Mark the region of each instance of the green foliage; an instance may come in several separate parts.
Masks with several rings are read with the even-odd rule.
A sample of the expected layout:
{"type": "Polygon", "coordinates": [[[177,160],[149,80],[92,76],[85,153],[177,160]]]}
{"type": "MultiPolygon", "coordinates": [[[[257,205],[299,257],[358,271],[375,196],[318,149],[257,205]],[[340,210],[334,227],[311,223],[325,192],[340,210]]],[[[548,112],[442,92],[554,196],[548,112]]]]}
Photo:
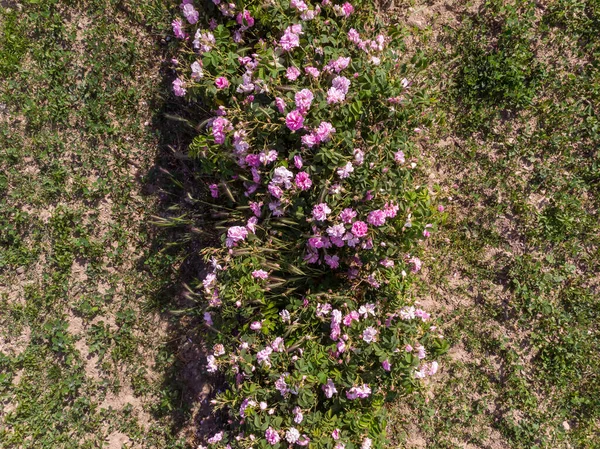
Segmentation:
{"type": "Polygon", "coordinates": [[[430,324],[428,314],[415,306],[408,292],[412,278],[421,269],[419,243],[437,230],[437,209],[429,189],[416,184],[413,174],[418,156],[414,143],[422,129],[432,123],[427,111],[432,99],[415,83],[409,83],[428,63],[421,53],[411,58],[401,55],[397,29],[388,29],[368,8],[344,18],[339,5],[325,7],[311,20],[301,21],[286,1],[266,5],[239,2],[234,13],[247,12],[256,22],[242,31],[237,23],[209,10],[207,19],[217,20],[211,28],[181,25],[192,38],[179,44],[174,94],[201,105],[208,116],[197,126],[199,132],[190,147],[190,155],[198,159],[201,179],[215,201],[211,202],[191,195],[190,200],[208,209],[204,232],[219,238],[222,244],[202,250],[209,272],[188,293],[199,302],[198,314],[203,316],[212,353],[207,356],[207,371],[225,374],[227,389],[214,400],[226,423],[208,442],[216,445],[283,447],[283,440],[323,448],[385,445],[385,401],[420,390],[422,378],[436,373],[438,364],[434,359],[446,352],[449,346],[430,324]],[[299,71],[298,77],[287,75],[295,68],[299,71]],[[302,125],[294,126],[292,120],[301,119],[302,125]]]}
{"type": "Polygon", "coordinates": [[[490,120],[502,113],[512,112],[529,105],[536,94],[537,87],[543,78],[543,69],[535,58],[532,47],[534,38],[531,33],[535,7],[532,2],[519,0],[511,2],[488,0],[481,6],[481,10],[466,19],[457,32],[457,39],[456,53],[452,55],[456,62],[456,74],[454,99],[465,111],[469,119],[461,123],[467,133],[489,126],[490,120]]]}

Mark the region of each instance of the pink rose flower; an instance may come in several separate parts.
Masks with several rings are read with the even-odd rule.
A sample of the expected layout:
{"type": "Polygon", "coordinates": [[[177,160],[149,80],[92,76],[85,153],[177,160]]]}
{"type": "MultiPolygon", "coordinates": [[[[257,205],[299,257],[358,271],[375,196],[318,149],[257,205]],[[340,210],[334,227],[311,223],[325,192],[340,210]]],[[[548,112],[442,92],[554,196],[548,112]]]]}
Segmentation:
{"type": "Polygon", "coordinates": [[[299,34],[302,34],[302,26],[299,24],[295,24],[288,27],[285,31],[279,42],[281,47],[285,51],[291,51],[292,49],[300,46],[299,39],[299,34]]]}
{"type": "Polygon", "coordinates": [[[254,18],[251,15],[249,11],[245,10],[244,9],[243,13],[238,13],[236,20],[238,24],[244,26],[242,27],[248,28],[253,26],[255,22],[254,18]]]}
{"type": "Polygon", "coordinates": [[[403,151],[400,150],[394,154],[394,158],[396,162],[400,164],[404,164],[405,162],[405,156],[403,152],[403,151]]]}
{"type": "Polygon", "coordinates": [[[252,211],[256,217],[260,217],[263,204],[262,202],[249,202],[249,206],[252,211]]]}
{"type": "Polygon", "coordinates": [[[296,131],[303,128],[304,117],[300,111],[294,110],[287,114],[286,119],[286,126],[292,131],[296,131]]]}
{"type": "Polygon", "coordinates": [[[223,144],[225,141],[225,133],[229,132],[229,131],[233,130],[233,127],[229,121],[223,117],[218,117],[213,120],[212,125],[212,133],[215,140],[215,143],[219,144],[223,144]]]}
{"type": "Polygon", "coordinates": [[[228,229],[226,243],[228,247],[232,247],[237,243],[243,241],[248,236],[248,231],[246,227],[242,226],[233,226],[228,229]]]}
{"type": "Polygon", "coordinates": [[[318,221],[322,221],[326,219],[328,214],[332,211],[331,210],[326,203],[322,203],[315,205],[313,208],[312,215],[314,219],[318,221]]]}
{"type": "Polygon", "coordinates": [[[369,213],[368,216],[367,220],[371,225],[376,226],[381,226],[385,224],[386,218],[386,214],[381,210],[374,210],[369,213]]]}
{"type": "Polygon", "coordinates": [[[197,23],[198,19],[199,19],[199,15],[198,11],[194,8],[192,4],[188,3],[183,6],[183,13],[188,22],[193,25],[193,24],[197,23]]]}
{"type": "Polygon", "coordinates": [[[286,71],[286,75],[285,75],[288,80],[293,81],[297,79],[300,74],[301,73],[299,69],[293,66],[289,66],[286,71]]]}
{"type": "Polygon", "coordinates": [[[341,91],[335,87],[331,87],[327,92],[327,103],[330,104],[335,104],[343,102],[345,99],[345,94],[341,91]]]}
{"type": "Polygon", "coordinates": [[[412,257],[408,260],[409,264],[411,264],[412,265],[411,270],[412,273],[416,273],[420,271],[422,266],[422,264],[421,260],[417,257],[412,257]]]}
{"type": "Polygon", "coordinates": [[[173,87],[173,91],[176,96],[184,96],[186,92],[186,90],[184,87],[184,82],[181,78],[177,78],[172,82],[173,87]]]}
{"type": "Polygon", "coordinates": [[[318,78],[320,74],[319,70],[317,68],[310,66],[308,67],[306,67],[305,70],[306,73],[314,78],[318,78]]]}
{"type": "Polygon", "coordinates": [[[265,432],[265,437],[268,443],[272,445],[276,445],[280,441],[280,437],[276,430],[275,430],[271,427],[269,427],[265,432]]]}
{"type": "Polygon", "coordinates": [[[342,5],[342,10],[345,17],[349,17],[354,11],[354,7],[348,2],[347,2],[342,5]]]}
{"type": "Polygon", "coordinates": [[[363,331],[362,338],[365,342],[370,343],[374,341],[378,332],[374,327],[370,326],[363,331]]]}
{"type": "Polygon", "coordinates": [[[354,168],[351,162],[348,162],[345,166],[338,169],[337,171],[338,177],[339,175],[341,179],[345,179],[349,177],[350,175],[354,170],[354,168]]]}
{"type": "Polygon", "coordinates": [[[399,210],[399,206],[396,204],[388,202],[389,203],[386,203],[383,210],[385,214],[386,218],[394,218],[399,210]]]}
{"type": "Polygon", "coordinates": [[[333,397],[333,395],[337,393],[337,390],[334,383],[333,383],[332,379],[328,379],[326,384],[322,386],[322,390],[324,391],[326,397],[329,398],[333,397]]]}
{"type": "Polygon", "coordinates": [[[337,89],[343,93],[344,95],[348,93],[350,85],[350,81],[348,78],[341,76],[337,76],[339,77],[334,78],[332,82],[332,87],[337,89]]]}
{"type": "Polygon", "coordinates": [[[202,78],[203,74],[202,66],[201,62],[197,61],[195,61],[191,66],[192,73],[191,74],[192,79],[197,80],[201,78],[202,78]]]}
{"type": "Polygon", "coordinates": [[[294,165],[297,169],[301,169],[303,166],[303,161],[301,156],[299,155],[295,155],[293,159],[294,165]]]}
{"type": "Polygon", "coordinates": [[[279,199],[283,195],[283,191],[280,187],[275,184],[271,182],[268,186],[268,190],[270,194],[274,197],[279,199]]]}
{"type": "Polygon", "coordinates": [[[222,431],[213,435],[212,437],[207,440],[209,444],[215,444],[222,440],[223,436],[223,432],[222,431]]]}
{"type": "Polygon", "coordinates": [[[357,221],[353,223],[351,230],[353,234],[357,237],[362,237],[366,236],[368,231],[368,227],[366,223],[362,221],[357,221]]]}
{"type": "Polygon", "coordinates": [[[277,108],[279,112],[283,114],[285,111],[285,103],[284,99],[280,97],[276,97],[275,99],[275,103],[277,108]]]}
{"type": "Polygon", "coordinates": [[[331,139],[331,135],[336,132],[336,130],[332,125],[331,123],[327,122],[322,122],[319,126],[316,131],[316,136],[318,140],[319,144],[321,142],[326,142],[330,140],[331,139]]]}
{"type": "Polygon", "coordinates": [[[354,43],[357,44],[358,44],[362,41],[361,40],[359,33],[353,28],[351,28],[348,33],[347,35],[349,40],[354,43]]]}
{"type": "Polygon", "coordinates": [[[439,366],[437,361],[434,361],[428,366],[427,373],[430,377],[431,376],[435,375],[437,373],[439,366]]]}
{"type": "Polygon", "coordinates": [[[311,106],[314,96],[312,92],[308,89],[303,89],[295,94],[295,102],[297,109],[305,114],[311,106]]]}
{"type": "Polygon", "coordinates": [[[319,143],[319,141],[315,133],[309,133],[311,134],[306,134],[303,136],[301,138],[302,143],[308,147],[311,148],[319,143]]]}
{"type": "Polygon", "coordinates": [[[260,278],[261,279],[267,279],[268,277],[268,273],[265,271],[261,269],[259,270],[255,270],[252,272],[252,276],[256,279],[260,278]]]}
{"type": "Polygon", "coordinates": [[[290,0],[290,7],[293,8],[297,9],[299,11],[306,11],[308,8],[306,4],[303,0],[290,0]]]}
{"type": "Polygon", "coordinates": [[[352,223],[353,219],[357,216],[357,212],[355,211],[351,208],[346,208],[340,213],[339,217],[344,223],[348,224],[352,223]]]}
{"type": "Polygon", "coordinates": [[[295,183],[300,189],[305,191],[310,189],[311,185],[312,187],[312,182],[308,173],[307,173],[303,171],[296,174],[295,179],[295,183]]]}
{"type": "Polygon", "coordinates": [[[258,222],[258,218],[256,217],[252,217],[248,219],[246,227],[248,230],[254,234],[255,234],[256,230],[256,225],[258,222]]]}
{"type": "Polygon", "coordinates": [[[224,89],[228,87],[229,87],[230,84],[227,78],[223,77],[219,77],[215,79],[215,86],[219,89],[224,89]]]}
{"type": "Polygon", "coordinates": [[[281,352],[285,351],[284,339],[281,337],[277,337],[271,344],[272,349],[276,352],[281,352]]]}
{"type": "Polygon", "coordinates": [[[183,30],[183,23],[181,19],[176,19],[172,21],[172,27],[176,38],[181,39],[185,39],[186,35],[184,31],[183,30]]]}

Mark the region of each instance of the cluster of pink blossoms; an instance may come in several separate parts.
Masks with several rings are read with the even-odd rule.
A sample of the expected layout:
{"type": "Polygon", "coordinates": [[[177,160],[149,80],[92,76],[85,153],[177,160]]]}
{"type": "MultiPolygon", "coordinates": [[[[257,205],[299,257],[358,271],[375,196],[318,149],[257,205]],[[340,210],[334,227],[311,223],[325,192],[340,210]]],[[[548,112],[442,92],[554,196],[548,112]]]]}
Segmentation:
{"type": "Polygon", "coordinates": [[[328,142],[336,131],[336,130],[331,123],[323,121],[318,127],[309,133],[302,136],[301,140],[303,144],[310,148],[325,142],[328,142]]]}
{"type": "Polygon", "coordinates": [[[173,82],[172,84],[173,88],[173,91],[176,96],[184,96],[186,92],[185,85],[184,81],[180,78],[176,78],[173,82]]]}
{"type": "Polygon", "coordinates": [[[233,3],[229,3],[225,1],[219,0],[212,0],[215,5],[217,5],[218,8],[222,15],[233,18],[235,15],[235,9],[236,5],[233,3]]]}
{"type": "Polygon", "coordinates": [[[327,95],[327,100],[328,104],[340,103],[344,101],[345,97],[349,90],[350,81],[347,77],[339,76],[334,78],[332,82],[332,87],[328,90],[327,95]]]}
{"type": "Polygon", "coordinates": [[[371,388],[366,384],[361,385],[363,386],[355,386],[350,389],[346,392],[346,397],[351,400],[362,398],[367,398],[371,393],[371,388]]]}
{"type": "Polygon", "coordinates": [[[304,34],[302,30],[302,24],[295,24],[290,26],[285,30],[283,35],[280,40],[279,44],[281,48],[285,51],[290,51],[295,48],[300,46],[300,35],[304,34]]]}
{"type": "Polygon", "coordinates": [[[203,32],[202,30],[198,29],[195,34],[193,42],[192,42],[194,49],[198,50],[200,54],[208,52],[213,48],[216,42],[214,35],[210,32],[203,32]]]}
{"type": "Polygon", "coordinates": [[[184,39],[188,36],[187,35],[183,29],[183,24],[182,19],[178,18],[172,21],[172,26],[173,32],[176,38],[180,39],[184,39]]]}
{"type": "Polygon", "coordinates": [[[227,133],[233,130],[233,126],[232,126],[230,121],[223,117],[216,117],[212,122],[211,127],[212,125],[212,133],[216,144],[222,144],[225,142],[226,134],[227,133]]]}
{"type": "Polygon", "coordinates": [[[183,0],[180,6],[185,17],[188,22],[193,25],[198,22],[199,16],[198,11],[194,8],[192,0],[183,0]]]}
{"type": "MultiPolygon", "coordinates": [[[[398,205],[387,202],[383,209],[372,210],[367,216],[367,222],[356,220],[357,212],[351,208],[344,208],[336,219],[342,221],[329,226],[325,229],[327,236],[321,234],[318,229],[314,228],[315,235],[307,240],[307,254],[304,259],[309,263],[319,263],[319,249],[327,250],[333,246],[340,248],[345,246],[355,247],[369,234],[369,225],[379,227],[385,224],[386,219],[395,217],[399,209],[398,205]]],[[[312,217],[315,222],[322,222],[327,220],[331,210],[326,202],[313,206],[312,217]]],[[[326,254],[322,260],[333,269],[338,268],[340,260],[338,256],[326,254]]],[[[353,170],[351,164],[337,171],[342,179],[353,170]]],[[[372,249],[372,239],[365,239],[362,244],[362,249],[372,249]]],[[[382,265],[393,266],[393,261],[383,261],[382,265]]],[[[354,278],[355,269],[351,269],[351,273],[354,278]]]]}

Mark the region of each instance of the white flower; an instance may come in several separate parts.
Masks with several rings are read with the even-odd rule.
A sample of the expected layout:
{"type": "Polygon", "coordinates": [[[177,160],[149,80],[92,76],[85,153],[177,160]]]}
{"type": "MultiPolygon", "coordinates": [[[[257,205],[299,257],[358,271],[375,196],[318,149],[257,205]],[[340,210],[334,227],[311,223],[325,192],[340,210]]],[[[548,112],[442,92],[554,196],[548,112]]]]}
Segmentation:
{"type": "Polygon", "coordinates": [[[337,172],[338,176],[342,179],[348,178],[350,175],[354,170],[354,168],[351,162],[348,162],[345,166],[338,169],[337,172]]]}
{"type": "Polygon", "coordinates": [[[196,80],[197,79],[202,78],[203,74],[203,70],[202,67],[198,61],[195,61],[191,66],[192,74],[192,78],[196,80]]]}
{"type": "Polygon", "coordinates": [[[362,306],[358,309],[359,314],[366,318],[369,314],[375,316],[375,305],[371,303],[362,306]]]}
{"type": "Polygon", "coordinates": [[[283,184],[286,189],[292,188],[292,183],[291,181],[293,177],[293,173],[286,168],[282,166],[275,168],[272,181],[274,184],[279,185],[283,184]]]}
{"type": "Polygon", "coordinates": [[[282,321],[286,322],[290,322],[291,318],[290,317],[290,312],[287,310],[285,309],[279,312],[280,317],[281,315],[282,321]]]}
{"type": "Polygon", "coordinates": [[[332,380],[333,379],[328,379],[327,384],[322,386],[322,388],[327,398],[331,398],[336,392],[337,394],[337,390],[332,380]]]}
{"type": "Polygon", "coordinates": [[[288,442],[288,443],[293,444],[297,442],[300,437],[300,433],[299,432],[296,428],[292,427],[286,431],[285,437],[288,442]]]}
{"type": "Polygon", "coordinates": [[[366,328],[363,332],[362,338],[365,342],[370,343],[374,341],[376,336],[378,332],[377,331],[374,327],[370,326],[371,327],[366,328]]]}
{"type": "Polygon", "coordinates": [[[216,364],[216,360],[214,356],[213,355],[209,355],[208,357],[207,355],[207,371],[210,373],[216,372],[218,368],[216,364]]]}
{"type": "Polygon", "coordinates": [[[219,432],[217,433],[207,440],[209,444],[214,444],[222,440],[223,436],[223,432],[219,432]]]}
{"type": "Polygon", "coordinates": [[[215,358],[226,353],[223,345],[221,344],[215,344],[213,348],[215,358]]]}

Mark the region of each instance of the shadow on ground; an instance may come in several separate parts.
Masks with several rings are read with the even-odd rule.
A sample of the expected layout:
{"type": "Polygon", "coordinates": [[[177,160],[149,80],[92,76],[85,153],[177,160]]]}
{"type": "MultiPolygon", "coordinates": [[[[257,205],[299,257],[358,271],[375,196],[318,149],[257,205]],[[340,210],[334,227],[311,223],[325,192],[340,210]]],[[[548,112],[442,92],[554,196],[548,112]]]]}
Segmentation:
{"type": "Polygon", "coordinates": [[[199,178],[196,161],[186,155],[188,146],[198,133],[198,125],[204,118],[200,105],[179,99],[172,94],[171,84],[175,74],[170,63],[171,45],[155,31],[156,45],[164,55],[161,70],[161,85],[150,108],[154,112],[150,127],[157,137],[157,150],[152,166],[139,177],[144,196],[154,197],[156,206],[153,212],[153,222],[147,226],[153,242],[145,258],[138,261],[138,269],[142,271],[150,270],[153,277],[158,277],[157,287],[147,299],[147,312],[159,313],[163,321],[168,323],[166,352],[172,356],[163,376],[161,389],[166,397],[154,413],[156,419],[168,417],[172,424],[172,435],[185,435],[187,443],[193,447],[216,432],[216,424],[210,414],[210,401],[220,381],[213,376],[208,376],[205,371],[206,349],[203,344],[204,328],[201,315],[196,309],[196,300],[186,293],[203,277],[204,265],[200,250],[214,242],[209,233],[200,235],[197,228],[202,226],[202,217],[206,212],[197,200],[205,198],[208,190],[205,181],[199,178]],[[152,260],[164,258],[173,262],[161,272],[152,272],[152,260]]]}

